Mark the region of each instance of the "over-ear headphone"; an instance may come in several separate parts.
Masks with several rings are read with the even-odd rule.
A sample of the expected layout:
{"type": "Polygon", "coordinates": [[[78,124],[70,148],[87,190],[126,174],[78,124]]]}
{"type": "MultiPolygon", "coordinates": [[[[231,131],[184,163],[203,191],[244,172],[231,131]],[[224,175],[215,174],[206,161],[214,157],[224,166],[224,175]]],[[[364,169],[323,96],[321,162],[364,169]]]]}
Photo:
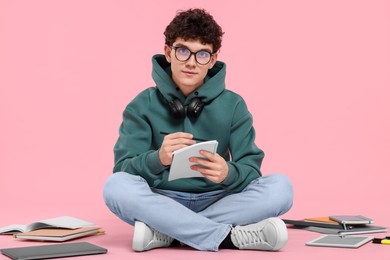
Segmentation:
{"type": "Polygon", "coordinates": [[[196,98],[191,99],[186,112],[183,105],[180,100],[176,98],[171,101],[168,103],[170,111],[175,118],[184,118],[186,115],[191,118],[195,118],[199,117],[200,114],[203,109],[204,105],[204,104],[199,98],[195,97],[196,98]]]}

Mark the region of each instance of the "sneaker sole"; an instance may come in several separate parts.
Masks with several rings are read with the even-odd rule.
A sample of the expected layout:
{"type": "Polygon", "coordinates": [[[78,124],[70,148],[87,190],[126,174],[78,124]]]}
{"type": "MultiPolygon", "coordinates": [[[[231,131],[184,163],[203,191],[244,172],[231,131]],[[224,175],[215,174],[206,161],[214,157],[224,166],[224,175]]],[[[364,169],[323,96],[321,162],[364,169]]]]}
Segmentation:
{"type": "Polygon", "coordinates": [[[144,245],[143,244],[145,237],[145,231],[148,227],[142,222],[136,221],[134,227],[134,232],[132,246],[133,250],[138,252],[145,251],[144,245]]]}
{"type": "Polygon", "coordinates": [[[277,237],[279,238],[276,243],[273,249],[273,251],[276,251],[284,247],[288,240],[288,233],[287,228],[285,224],[281,219],[277,218],[271,218],[267,220],[274,226],[274,227],[277,233],[277,237]]]}

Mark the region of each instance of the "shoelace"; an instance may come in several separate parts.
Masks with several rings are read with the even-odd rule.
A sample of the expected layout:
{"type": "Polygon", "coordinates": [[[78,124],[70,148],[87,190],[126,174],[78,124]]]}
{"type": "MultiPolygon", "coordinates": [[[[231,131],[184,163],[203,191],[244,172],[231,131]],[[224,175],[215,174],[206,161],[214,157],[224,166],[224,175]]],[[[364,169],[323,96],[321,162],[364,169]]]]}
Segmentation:
{"type": "Polygon", "coordinates": [[[237,234],[236,235],[238,239],[237,239],[241,246],[257,244],[262,244],[266,243],[264,236],[262,232],[262,229],[254,230],[249,230],[240,229],[236,230],[237,234]]]}
{"type": "Polygon", "coordinates": [[[152,230],[154,231],[154,239],[158,241],[160,241],[164,243],[171,243],[171,238],[168,236],[156,230],[152,230]]]}

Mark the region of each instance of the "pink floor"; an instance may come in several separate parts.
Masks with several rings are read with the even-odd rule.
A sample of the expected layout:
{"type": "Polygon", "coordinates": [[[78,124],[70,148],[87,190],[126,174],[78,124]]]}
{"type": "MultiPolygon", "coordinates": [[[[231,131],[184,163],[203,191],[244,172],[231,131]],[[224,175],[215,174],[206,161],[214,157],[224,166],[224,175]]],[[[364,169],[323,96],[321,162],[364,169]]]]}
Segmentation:
{"type": "MultiPolygon", "coordinates": [[[[154,250],[138,254],[131,250],[132,229],[109,212],[103,203],[102,191],[105,181],[112,172],[114,162],[113,147],[116,142],[124,108],[139,92],[154,84],[150,76],[152,55],[164,51],[163,31],[177,10],[199,7],[209,10],[226,32],[218,58],[228,64],[227,88],[241,95],[245,100],[253,116],[257,144],[266,154],[261,170],[263,174],[284,173],[291,178],[294,188],[294,207],[284,217],[292,219],[341,214],[361,214],[374,219],[376,224],[390,228],[389,212],[390,134],[390,4],[389,0],[364,1],[348,0],[311,1],[307,0],[257,1],[212,1],[208,0],[128,1],[121,0],[99,1],[1,0],[0,5],[0,227],[12,224],[28,224],[35,221],[67,215],[91,221],[106,231],[105,235],[79,239],[107,248],[109,253],[99,256],[88,256],[83,259],[178,259],[182,260],[229,259],[276,259],[390,260],[390,246],[368,244],[358,249],[307,247],[304,243],[321,235],[301,230],[290,230],[288,245],[279,252],[223,250],[217,253],[197,251],[189,248],[154,250]]],[[[44,243],[17,241],[9,236],[0,235],[0,248],[28,246],[44,243]]],[[[0,254],[0,260],[9,259],[0,254]]]]}
{"type": "MultiPolygon", "coordinates": [[[[77,257],[81,259],[178,259],[182,260],[217,259],[271,259],[275,260],[280,259],[352,259],[356,260],[363,259],[389,259],[390,255],[390,246],[369,243],[357,249],[327,248],[305,246],[305,242],[320,236],[322,234],[301,230],[289,229],[289,242],[281,251],[277,252],[246,251],[240,250],[222,250],[218,252],[201,252],[187,247],[177,248],[157,249],[146,252],[138,253],[131,250],[131,241],[133,232],[133,228],[126,225],[102,207],[90,209],[87,208],[75,210],[68,210],[67,213],[77,217],[92,221],[106,231],[105,235],[94,236],[73,240],[74,242],[85,241],[104,247],[108,249],[108,253],[104,255],[100,255],[77,257]]],[[[45,212],[33,212],[28,216],[28,220],[22,216],[26,209],[14,209],[13,213],[5,211],[0,220],[0,226],[16,223],[26,224],[20,220],[30,221],[35,216],[37,221],[41,216],[55,216],[53,209],[49,209],[45,212]],[[14,213],[19,211],[19,215],[14,213]]],[[[0,235],[0,248],[17,247],[48,244],[43,242],[19,241],[10,236],[0,235]]],[[[378,225],[390,226],[383,220],[379,220],[378,225]]],[[[382,237],[387,234],[380,233],[372,235],[378,237],[382,237]]],[[[0,254],[0,260],[8,258],[0,254]]],[[[56,212],[62,212],[57,207],[56,212]]]]}

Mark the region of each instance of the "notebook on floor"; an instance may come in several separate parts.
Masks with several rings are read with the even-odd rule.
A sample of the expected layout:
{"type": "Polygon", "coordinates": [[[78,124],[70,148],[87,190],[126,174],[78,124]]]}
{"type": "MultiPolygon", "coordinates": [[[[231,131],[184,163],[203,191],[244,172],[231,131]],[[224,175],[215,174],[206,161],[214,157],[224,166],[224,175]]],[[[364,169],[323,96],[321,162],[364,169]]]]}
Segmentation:
{"type": "Polygon", "coordinates": [[[78,243],[55,244],[36,246],[22,247],[12,248],[0,249],[1,253],[7,256],[12,259],[17,260],[24,260],[45,259],[66,257],[87,255],[98,254],[103,254],[107,252],[107,249],[103,248],[87,242],[76,242],[78,243]]]}

